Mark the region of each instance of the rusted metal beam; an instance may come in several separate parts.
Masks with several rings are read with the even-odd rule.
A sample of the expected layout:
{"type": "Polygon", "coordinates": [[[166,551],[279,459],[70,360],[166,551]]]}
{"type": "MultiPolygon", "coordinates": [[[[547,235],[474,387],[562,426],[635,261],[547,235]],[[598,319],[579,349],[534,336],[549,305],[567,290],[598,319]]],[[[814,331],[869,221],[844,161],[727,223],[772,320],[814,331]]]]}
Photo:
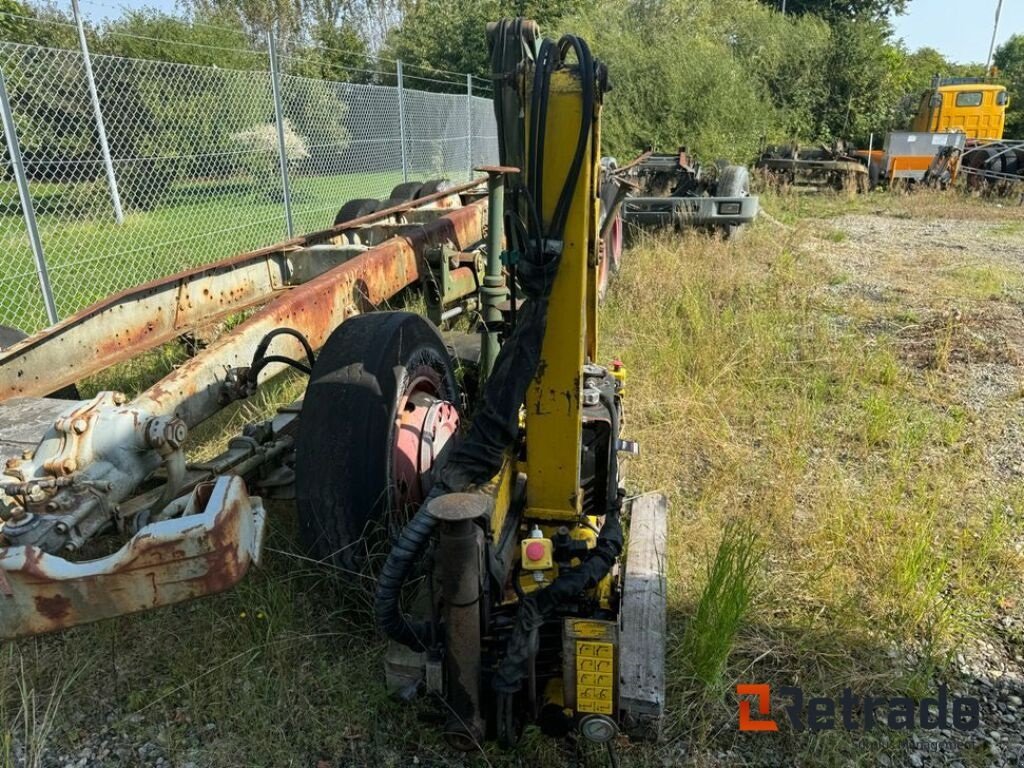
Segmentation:
{"type": "Polygon", "coordinates": [[[0,637],[7,639],[63,629],[76,625],[179,602],[226,590],[241,581],[252,563],[258,562],[265,525],[265,512],[259,499],[248,495],[242,478],[222,475],[216,482],[197,487],[190,501],[189,515],[147,526],[115,553],[99,560],[74,563],[31,546],[0,548],[0,637]]]}
{"type": "MultiPolygon", "coordinates": [[[[487,209],[485,200],[457,209],[405,236],[396,236],[279,297],[138,397],[133,404],[150,414],[175,414],[192,427],[222,409],[226,370],[249,365],[254,348],[267,333],[279,327],[293,328],[303,334],[314,348],[319,348],[335,328],[348,317],[377,307],[420,278],[420,262],[427,248],[448,243],[457,250],[465,250],[483,237],[487,209]]],[[[280,337],[275,343],[275,353],[299,357],[304,354],[300,343],[290,337],[280,337]]],[[[276,364],[267,368],[269,376],[282,368],[276,364]]]]}
{"type": "Polygon", "coordinates": [[[0,402],[15,397],[40,397],[176,338],[186,332],[264,302],[288,288],[293,281],[291,259],[308,247],[346,243],[346,233],[363,227],[377,229],[384,223],[408,220],[421,224],[461,205],[461,194],[471,192],[480,182],[471,182],[322,230],[214,263],[155,280],[119,293],[90,306],[75,315],[0,352],[0,402]]]}

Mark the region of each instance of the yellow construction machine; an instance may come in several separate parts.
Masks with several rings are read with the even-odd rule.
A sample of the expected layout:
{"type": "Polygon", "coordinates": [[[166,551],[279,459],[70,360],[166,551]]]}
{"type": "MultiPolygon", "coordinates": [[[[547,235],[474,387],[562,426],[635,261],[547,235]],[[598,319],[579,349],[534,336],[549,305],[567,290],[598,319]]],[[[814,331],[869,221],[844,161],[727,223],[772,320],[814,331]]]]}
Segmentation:
{"type": "Polygon", "coordinates": [[[389,687],[404,697],[430,693],[442,703],[449,743],[469,750],[488,737],[513,745],[527,722],[552,735],[574,734],[608,745],[622,731],[656,731],[664,703],[666,502],[659,494],[640,495],[627,503],[619,460],[638,448],[622,437],[625,370],[621,363],[599,364],[597,315],[600,263],[600,114],[608,78],[584,41],[569,34],[557,41],[541,38],[535,23],[518,19],[492,24],[488,32],[495,82],[500,166],[479,169],[489,175],[488,244],[482,294],[480,389],[463,404],[456,367],[435,327],[417,314],[378,312],[350,319],[335,331],[316,360],[303,406],[296,461],[299,516],[314,553],[359,570],[381,555],[374,602],[377,625],[392,642],[386,663],[389,687]]]}

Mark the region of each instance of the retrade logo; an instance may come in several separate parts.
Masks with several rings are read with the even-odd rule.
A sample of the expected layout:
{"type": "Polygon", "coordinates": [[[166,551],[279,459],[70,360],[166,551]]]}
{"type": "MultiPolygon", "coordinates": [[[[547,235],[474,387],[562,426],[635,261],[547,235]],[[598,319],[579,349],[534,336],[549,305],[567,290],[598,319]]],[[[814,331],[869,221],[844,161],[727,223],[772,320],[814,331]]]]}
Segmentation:
{"type": "MultiPolygon", "coordinates": [[[[881,697],[855,694],[850,688],[845,688],[839,698],[813,697],[805,700],[803,688],[786,686],[778,688],[778,697],[784,700],[782,708],[792,730],[797,732],[831,730],[839,727],[849,730],[870,730],[879,723],[893,730],[907,730],[918,728],[929,730],[954,728],[961,731],[978,729],[980,721],[980,703],[975,697],[949,696],[947,686],[940,685],[936,697],[924,698],[918,701],[905,697],[881,697]]],[[[780,724],[771,715],[773,692],[769,684],[737,684],[739,731],[769,732],[780,731],[780,724]],[[756,715],[753,706],[756,702],[756,715]]]]}
{"type": "Polygon", "coordinates": [[[739,731],[779,731],[779,725],[770,718],[771,699],[770,686],[766,684],[738,684],[736,690],[737,696],[757,696],[758,711],[761,716],[769,716],[768,719],[754,720],[751,715],[751,702],[746,699],[739,699],[739,731]]]}

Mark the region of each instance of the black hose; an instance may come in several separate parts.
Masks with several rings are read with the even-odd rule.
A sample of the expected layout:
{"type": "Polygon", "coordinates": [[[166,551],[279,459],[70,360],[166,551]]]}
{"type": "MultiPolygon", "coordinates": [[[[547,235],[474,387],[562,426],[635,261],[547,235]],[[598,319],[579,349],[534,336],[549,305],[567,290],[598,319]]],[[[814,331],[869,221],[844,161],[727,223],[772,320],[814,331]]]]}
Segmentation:
{"type": "Polygon", "coordinates": [[[600,399],[609,413],[611,424],[607,473],[606,501],[609,510],[620,503],[616,500],[618,496],[618,459],[616,442],[619,434],[619,415],[612,395],[602,388],[599,392],[600,399]]]}
{"type": "Polygon", "coordinates": [[[254,385],[257,383],[258,377],[264,368],[273,363],[279,363],[287,365],[309,376],[312,369],[308,366],[300,362],[282,355],[270,355],[261,358],[249,369],[248,378],[249,382],[254,385]]]}
{"type": "Polygon", "coordinates": [[[282,335],[288,335],[297,339],[303,347],[307,358],[308,363],[310,370],[313,366],[315,361],[314,352],[311,345],[302,333],[293,328],[282,327],[273,330],[266,334],[257,347],[253,358],[254,362],[265,355],[268,348],[272,340],[276,337],[282,335]]]}
{"type": "Polygon", "coordinates": [[[247,381],[251,387],[255,387],[258,382],[259,375],[266,366],[273,363],[279,363],[287,365],[310,376],[315,363],[314,352],[311,345],[302,333],[292,328],[283,327],[272,330],[262,338],[254,352],[251,364],[247,376],[247,381]],[[281,335],[287,335],[296,338],[302,346],[305,352],[308,365],[282,355],[265,355],[273,339],[281,335]]]}
{"type": "Polygon", "coordinates": [[[387,637],[416,650],[427,649],[432,632],[432,622],[419,622],[408,618],[402,613],[400,601],[402,588],[419,559],[419,555],[430,539],[437,525],[437,519],[428,512],[428,505],[425,501],[410,521],[404,527],[398,540],[392,548],[379,577],[375,595],[374,612],[377,625],[387,637]]]}

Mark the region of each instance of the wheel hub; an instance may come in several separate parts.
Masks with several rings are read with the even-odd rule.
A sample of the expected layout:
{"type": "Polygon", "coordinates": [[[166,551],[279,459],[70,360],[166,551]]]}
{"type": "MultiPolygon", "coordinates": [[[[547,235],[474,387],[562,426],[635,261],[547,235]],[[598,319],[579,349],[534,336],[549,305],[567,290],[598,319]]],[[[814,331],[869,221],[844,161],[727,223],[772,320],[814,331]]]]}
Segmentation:
{"type": "Polygon", "coordinates": [[[399,414],[396,432],[393,462],[397,501],[401,504],[418,504],[425,499],[433,483],[432,469],[448,443],[458,430],[459,414],[455,405],[423,390],[414,392],[407,397],[399,414]]]}

